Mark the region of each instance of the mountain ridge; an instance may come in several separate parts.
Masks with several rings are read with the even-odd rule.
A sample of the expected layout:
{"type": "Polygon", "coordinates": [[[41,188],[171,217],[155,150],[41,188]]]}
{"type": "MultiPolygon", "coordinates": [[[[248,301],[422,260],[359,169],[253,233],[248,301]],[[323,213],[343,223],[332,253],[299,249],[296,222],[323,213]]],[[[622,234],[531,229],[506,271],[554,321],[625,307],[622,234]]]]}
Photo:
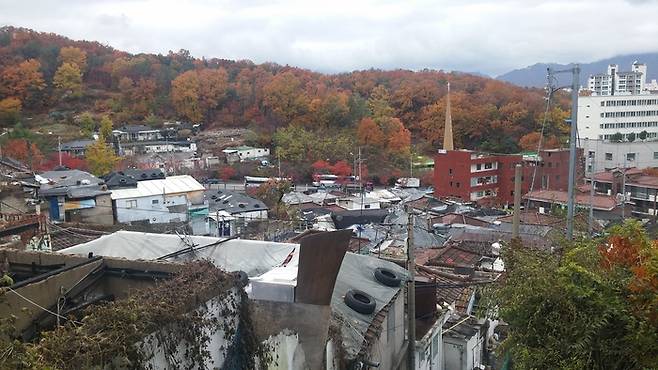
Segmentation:
{"type": "MultiPolygon", "coordinates": [[[[658,52],[651,53],[638,53],[622,55],[586,63],[580,63],[581,70],[580,79],[581,85],[585,85],[590,74],[605,73],[609,64],[618,64],[622,71],[629,70],[632,63],[636,61],[647,64],[647,81],[654,79],[658,79],[658,52]]],[[[551,62],[547,63],[540,62],[526,67],[510,71],[495,77],[498,80],[507,82],[524,87],[543,87],[546,83],[546,72],[548,67],[556,69],[564,69],[573,67],[575,62],[564,64],[551,62]]],[[[566,75],[557,76],[560,84],[570,84],[570,76],[566,75]]]]}

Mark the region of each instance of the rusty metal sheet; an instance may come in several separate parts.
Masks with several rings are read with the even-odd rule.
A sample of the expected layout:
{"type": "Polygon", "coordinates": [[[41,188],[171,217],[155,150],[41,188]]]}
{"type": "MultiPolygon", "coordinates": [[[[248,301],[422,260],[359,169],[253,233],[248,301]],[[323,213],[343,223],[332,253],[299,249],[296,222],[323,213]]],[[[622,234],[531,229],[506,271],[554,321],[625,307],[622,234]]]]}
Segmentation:
{"type": "Polygon", "coordinates": [[[341,230],[332,232],[326,232],[308,235],[300,240],[300,247],[299,264],[297,276],[297,285],[295,293],[295,301],[299,303],[326,305],[330,304],[335,282],[352,234],[352,230],[341,230]]]}

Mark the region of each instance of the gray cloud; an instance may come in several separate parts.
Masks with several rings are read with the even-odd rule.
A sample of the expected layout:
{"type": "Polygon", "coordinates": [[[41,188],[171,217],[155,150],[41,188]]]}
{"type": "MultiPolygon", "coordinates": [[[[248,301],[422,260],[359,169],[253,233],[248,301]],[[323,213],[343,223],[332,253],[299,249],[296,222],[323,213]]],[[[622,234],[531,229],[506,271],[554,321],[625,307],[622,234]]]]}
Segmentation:
{"type": "Polygon", "coordinates": [[[97,40],[127,51],[165,53],[169,50],[188,49],[196,56],[248,59],[258,62],[270,61],[299,66],[325,72],[336,72],[368,68],[430,68],[482,72],[494,75],[512,69],[543,61],[559,62],[590,61],[625,53],[657,51],[658,26],[650,15],[658,13],[658,2],[650,0],[507,0],[435,1],[427,0],[405,1],[353,1],[338,0],[329,2],[285,1],[195,0],[183,3],[175,0],[75,0],[65,2],[0,0],[0,23],[59,33],[75,39],[97,40]]]}

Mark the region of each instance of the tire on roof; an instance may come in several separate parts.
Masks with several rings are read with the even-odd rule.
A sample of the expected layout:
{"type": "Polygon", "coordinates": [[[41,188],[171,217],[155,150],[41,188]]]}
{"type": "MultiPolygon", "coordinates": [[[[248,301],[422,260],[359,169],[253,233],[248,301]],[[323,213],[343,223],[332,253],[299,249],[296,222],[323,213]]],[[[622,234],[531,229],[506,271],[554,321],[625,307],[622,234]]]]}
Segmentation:
{"type": "Polygon", "coordinates": [[[392,270],[385,268],[375,268],[374,273],[375,279],[382,284],[386,286],[393,287],[399,287],[401,282],[401,278],[397,273],[392,270]]]}
{"type": "Polygon", "coordinates": [[[344,299],[345,304],[356,312],[368,315],[374,312],[375,308],[375,300],[372,296],[365,292],[358,290],[353,289],[346,292],[344,299]]]}

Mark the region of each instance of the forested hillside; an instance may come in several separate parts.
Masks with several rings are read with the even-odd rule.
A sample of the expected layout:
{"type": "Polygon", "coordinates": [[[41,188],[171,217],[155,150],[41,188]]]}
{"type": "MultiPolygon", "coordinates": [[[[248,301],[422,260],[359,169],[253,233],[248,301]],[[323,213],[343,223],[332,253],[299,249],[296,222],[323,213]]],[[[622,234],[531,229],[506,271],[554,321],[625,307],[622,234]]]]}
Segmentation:
{"type": "MultiPolygon", "coordinates": [[[[144,123],[156,126],[167,120],[178,120],[202,124],[203,131],[226,127],[247,127],[256,133],[253,142],[274,147],[284,161],[295,163],[311,163],[317,160],[350,160],[350,152],[361,146],[372,168],[407,168],[410,150],[416,153],[431,153],[441,146],[447,83],[451,86],[452,115],[457,147],[503,152],[534,148],[545,109],[544,90],[517,87],[507,83],[474,75],[428,70],[415,72],[404,70],[385,71],[371,70],[329,75],[298,68],[268,63],[258,65],[246,60],[202,59],[192,57],[185,49],[163,55],[145,54],[132,55],[95,42],[71,40],[58,35],[11,27],[0,28],[0,123],[3,128],[15,128],[7,137],[28,136],[43,151],[52,149],[55,135],[71,138],[88,136],[98,125],[102,116],[109,116],[116,127],[126,123],[144,123]],[[94,120],[82,119],[84,112],[89,112],[94,120]]],[[[566,97],[558,95],[551,109],[547,132],[550,145],[558,145],[564,130],[563,120],[568,114],[566,97]]],[[[210,152],[216,148],[200,148],[210,152]]]]}

